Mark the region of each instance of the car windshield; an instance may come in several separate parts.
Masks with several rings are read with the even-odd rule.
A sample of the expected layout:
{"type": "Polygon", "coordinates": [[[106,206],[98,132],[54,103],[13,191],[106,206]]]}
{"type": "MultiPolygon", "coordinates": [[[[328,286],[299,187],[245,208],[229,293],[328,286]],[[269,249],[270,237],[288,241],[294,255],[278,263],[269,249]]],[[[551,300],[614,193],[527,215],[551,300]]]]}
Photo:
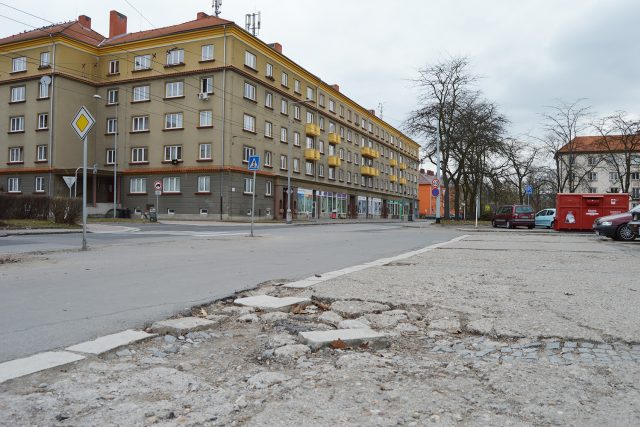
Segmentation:
{"type": "Polygon", "coordinates": [[[630,210],[630,213],[640,213],[640,205],[636,205],[635,207],[630,210]]]}
{"type": "Polygon", "coordinates": [[[533,209],[529,206],[517,206],[515,212],[518,213],[532,213],[533,211],[533,209]]]}

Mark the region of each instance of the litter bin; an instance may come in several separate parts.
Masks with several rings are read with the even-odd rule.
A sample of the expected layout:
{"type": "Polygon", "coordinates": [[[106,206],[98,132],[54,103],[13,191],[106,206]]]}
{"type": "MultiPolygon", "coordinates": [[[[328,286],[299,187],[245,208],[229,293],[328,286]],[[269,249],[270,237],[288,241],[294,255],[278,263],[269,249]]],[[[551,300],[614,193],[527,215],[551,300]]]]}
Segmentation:
{"type": "Polygon", "coordinates": [[[157,213],[155,209],[150,209],[149,214],[149,218],[150,222],[157,222],[157,213]]]}

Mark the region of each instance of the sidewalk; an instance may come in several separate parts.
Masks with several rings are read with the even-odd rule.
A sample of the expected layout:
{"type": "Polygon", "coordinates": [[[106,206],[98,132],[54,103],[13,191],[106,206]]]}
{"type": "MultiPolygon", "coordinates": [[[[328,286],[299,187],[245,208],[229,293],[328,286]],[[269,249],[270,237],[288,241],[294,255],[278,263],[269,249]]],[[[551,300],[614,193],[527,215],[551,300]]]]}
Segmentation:
{"type": "Polygon", "coordinates": [[[270,282],[237,297],[265,295],[311,299],[278,311],[235,304],[232,298],[192,310],[193,315],[211,322],[201,330],[163,335],[97,356],[83,354],[84,360],[63,367],[0,383],[0,412],[15,424],[101,425],[194,425],[428,425],[640,425],[640,351],[638,266],[639,244],[622,245],[591,236],[517,233],[476,233],[460,240],[293,283],[270,282]],[[385,339],[371,338],[352,343],[343,336],[316,350],[317,342],[306,339],[307,331],[334,331],[344,329],[382,333],[385,339]]]}

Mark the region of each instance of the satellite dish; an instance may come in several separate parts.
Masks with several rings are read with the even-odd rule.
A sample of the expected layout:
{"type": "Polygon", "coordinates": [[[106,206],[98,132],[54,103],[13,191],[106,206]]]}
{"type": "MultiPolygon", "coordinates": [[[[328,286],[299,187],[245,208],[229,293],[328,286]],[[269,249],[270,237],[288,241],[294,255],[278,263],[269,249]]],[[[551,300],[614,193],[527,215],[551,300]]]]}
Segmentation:
{"type": "Polygon", "coordinates": [[[48,86],[51,82],[52,80],[50,76],[46,75],[41,77],[40,82],[43,85],[48,86]]]}

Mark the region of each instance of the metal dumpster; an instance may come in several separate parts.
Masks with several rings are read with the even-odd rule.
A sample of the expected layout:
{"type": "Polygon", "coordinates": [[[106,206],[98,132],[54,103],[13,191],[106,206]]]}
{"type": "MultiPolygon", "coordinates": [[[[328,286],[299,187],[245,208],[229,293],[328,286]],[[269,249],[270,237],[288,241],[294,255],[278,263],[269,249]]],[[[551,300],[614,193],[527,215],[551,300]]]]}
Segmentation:
{"type": "Polygon", "coordinates": [[[556,219],[554,225],[554,230],[579,230],[588,231],[592,230],[593,223],[596,218],[608,215],[626,212],[629,210],[629,202],[630,198],[629,194],[595,194],[589,193],[585,194],[575,193],[559,193],[556,197],[556,219]]]}

